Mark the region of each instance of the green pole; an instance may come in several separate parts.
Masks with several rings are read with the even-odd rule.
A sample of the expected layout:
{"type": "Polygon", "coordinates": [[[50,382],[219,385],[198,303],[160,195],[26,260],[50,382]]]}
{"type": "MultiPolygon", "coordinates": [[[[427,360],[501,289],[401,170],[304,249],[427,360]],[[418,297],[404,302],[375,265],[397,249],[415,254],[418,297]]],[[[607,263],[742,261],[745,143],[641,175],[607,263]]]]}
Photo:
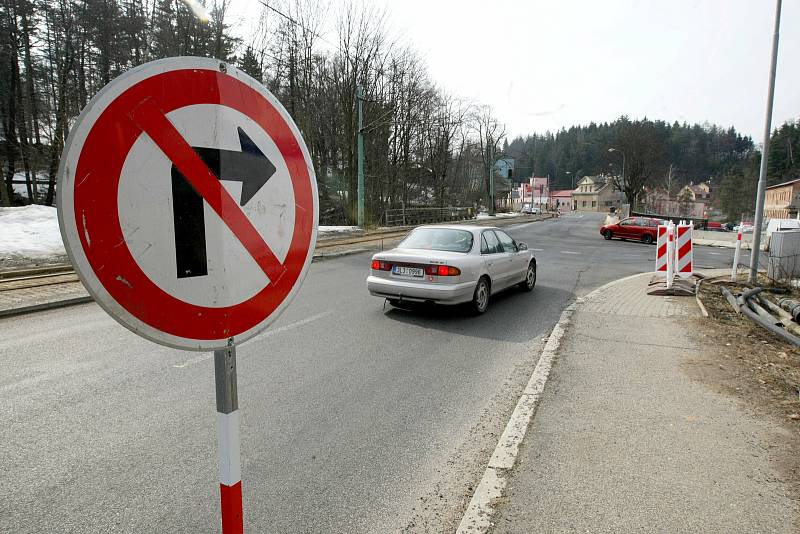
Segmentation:
{"type": "Polygon", "coordinates": [[[363,228],[365,224],[365,191],[364,168],[364,151],[363,128],[363,89],[359,85],[357,88],[356,97],[358,101],[358,134],[357,138],[358,160],[358,205],[357,220],[358,226],[363,228]]]}
{"type": "Polygon", "coordinates": [[[489,173],[490,195],[490,210],[489,214],[493,216],[495,215],[495,199],[494,176],[493,168],[494,160],[494,155],[493,144],[488,147],[489,149],[489,173]]]}

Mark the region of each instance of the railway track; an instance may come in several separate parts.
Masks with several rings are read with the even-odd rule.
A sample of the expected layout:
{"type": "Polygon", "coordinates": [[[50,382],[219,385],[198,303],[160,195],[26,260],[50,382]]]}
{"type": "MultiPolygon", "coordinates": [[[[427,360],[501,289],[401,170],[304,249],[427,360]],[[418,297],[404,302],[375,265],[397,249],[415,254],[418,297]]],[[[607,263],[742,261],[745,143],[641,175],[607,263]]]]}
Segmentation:
{"type": "MultiPolygon", "coordinates": [[[[70,264],[56,264],[48,266],[18,270],[0,271],[0,292],[13,290],[76,282],[80,280],[70,264]]],[[[316,249],[322,251],[320,256],[325,256],[324,250],[351,245],[363,245],[393,240],[403,237],[411,230],[410,226],[403,229],[373,232],[367,235],[326,238],[317,240],[316,249]]],[[[535,218],[526,218],[522,220],[516,219],[500,219],[491,223],[496,226],[502,226],[524,222],[530,222],[541,219],[535,218]]],[[[457,224],[479,224],[485,221],[465,221],[457,224]]]]}

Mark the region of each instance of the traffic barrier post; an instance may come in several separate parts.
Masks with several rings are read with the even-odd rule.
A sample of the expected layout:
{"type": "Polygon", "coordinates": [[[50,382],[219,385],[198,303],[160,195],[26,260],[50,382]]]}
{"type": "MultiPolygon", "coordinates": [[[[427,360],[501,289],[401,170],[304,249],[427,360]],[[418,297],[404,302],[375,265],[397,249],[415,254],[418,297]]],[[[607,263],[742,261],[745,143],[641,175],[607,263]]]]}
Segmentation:
{"type": "Polygon", "coordinates": [[[740,252],[742,240],[742,224],[741,221],[737,233],[737,238],[732,268],[731,273],[731,281],[737,281],[737,273],[740,255],[740,252]]]}

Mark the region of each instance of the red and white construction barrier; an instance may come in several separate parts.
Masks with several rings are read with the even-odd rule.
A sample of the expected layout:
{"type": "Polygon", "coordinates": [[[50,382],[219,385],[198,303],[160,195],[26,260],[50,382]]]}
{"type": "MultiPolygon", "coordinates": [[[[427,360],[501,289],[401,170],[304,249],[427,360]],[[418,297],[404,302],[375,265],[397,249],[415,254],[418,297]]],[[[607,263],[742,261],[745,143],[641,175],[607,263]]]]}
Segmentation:
{"type": "Polygon", "coordinates": [[[676,228],[677,232],[676,237],[676,274],[683,278],[688,278],[692,276],[693,272],[693,247],[692,243],[693,235],[693,223],[685,224],[681,223],[676,228]]]}
{"type": "Polygon", "coordinates": [[[671,288],[675,275],[687,278],[693,275],[693,224],[681,222],[676,226],[671,221],[666,225],[659,225],[657,233],[657,247],[655,265],[655,274],[666,278],[667,288],[671,288]]]}

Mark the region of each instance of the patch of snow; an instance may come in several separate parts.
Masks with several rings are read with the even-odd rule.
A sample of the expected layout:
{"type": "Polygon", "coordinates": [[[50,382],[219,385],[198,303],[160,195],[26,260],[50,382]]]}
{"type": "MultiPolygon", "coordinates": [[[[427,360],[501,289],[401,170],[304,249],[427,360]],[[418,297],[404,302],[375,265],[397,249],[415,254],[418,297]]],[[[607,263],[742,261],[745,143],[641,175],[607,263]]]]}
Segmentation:
{"type": "Polygon", "coordinates": [[[0,256],[20,256],[36,258],[66,254],[59,228],[56,208],[39,205],[30,205],[22,207],[0,207],[0,256]]]}
{"type": "Polygon", "coordinates": [[[357,226],[318,226],[318,234],[321,235],[339,233],[348,233],[360,231],[360,228],[357,226]]]}
{"type": "Polygon", "coordinates": [[[488,214],[488,212],[479,212],[476,217],[477,219],[508,218],[518,217],[522,214],[518,213],[498,213],[493,217],[488,214]]]}

